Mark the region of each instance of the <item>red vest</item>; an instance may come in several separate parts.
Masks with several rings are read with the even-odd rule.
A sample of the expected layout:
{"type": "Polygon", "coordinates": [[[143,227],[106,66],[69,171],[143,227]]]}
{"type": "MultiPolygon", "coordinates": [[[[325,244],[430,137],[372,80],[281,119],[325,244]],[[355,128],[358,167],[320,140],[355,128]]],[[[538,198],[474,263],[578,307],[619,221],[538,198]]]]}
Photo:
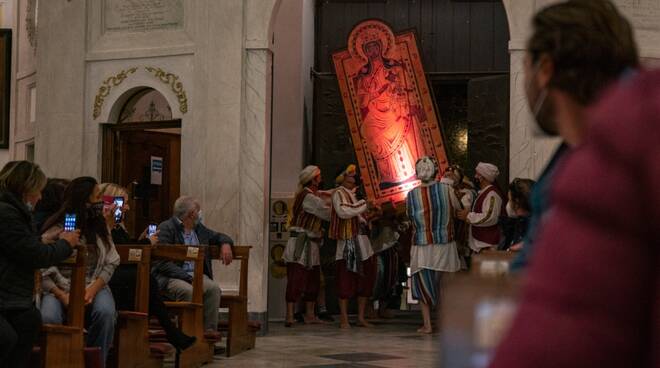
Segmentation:
{"type": "MultiPolygon", "coordinates": [[[[472,235],[475,239],[488,244],[495,245],[499,244],[501,237],[501,231],[498,223],[495,225],[486,227],[472,226],[472,235]]],[[[496,186],[493,185],[478,195],[473,208],[473,212],[482,213],[484,202],[489,193],[493,192],[501,198],[503,198],[496,186]]],[[[501,201],[499,212],[501,215],[502,205],[503,201],[501,201]]],[[[493,207],[493,211],[498,209],[493,207]]]]}
{"type": "MultiPolygon", "coordinates": [[[[343,240],[351,239],[359,235],[359,221],[357,216],[349,219],[342,219],[337,215],[333,205],[328,236],[330,239],[343,240]]],[[[353,199],[344,191],[348,191],[342,187],[340,187],[335,194],[341,195],[342,203],[346,203],[350,202],[350,205],[354,205],[353,199]]]]}

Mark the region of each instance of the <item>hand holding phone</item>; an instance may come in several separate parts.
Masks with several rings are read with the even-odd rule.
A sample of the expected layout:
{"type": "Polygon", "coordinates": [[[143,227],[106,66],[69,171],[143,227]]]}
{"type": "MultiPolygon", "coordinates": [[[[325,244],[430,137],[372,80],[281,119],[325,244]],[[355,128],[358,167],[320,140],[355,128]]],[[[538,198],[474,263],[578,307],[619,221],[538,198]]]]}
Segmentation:
{"type": "Polygon", "coordinates": [[[76,214],[72,213],[67,213],[66,215],[65,213],[64,228],[64,232],[73,232],[76,228],[76,214]]]}
{"type": "Polygon", "coordinates": [[[114,203],[116,207],[115,206],[114,215],[115,223],[121,223],[123,217],[123,213],[122,211],[124,203],[124,197],[118,196],[114,198],[113,203],[114,203]]]}
{"type": "Polygon", "coordinates": [[[157,229],[157,225],[158,224],[152,223],[148,225],[147,236],[148,238],[152,236],[156,233],[157,229]]]}

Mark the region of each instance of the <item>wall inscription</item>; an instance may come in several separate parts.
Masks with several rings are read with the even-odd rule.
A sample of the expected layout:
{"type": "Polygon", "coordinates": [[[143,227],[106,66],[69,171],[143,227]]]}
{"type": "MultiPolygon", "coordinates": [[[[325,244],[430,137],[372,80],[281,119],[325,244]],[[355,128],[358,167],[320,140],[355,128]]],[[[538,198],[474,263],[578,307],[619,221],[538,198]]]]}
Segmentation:
{"type": "Polygon", "coordinates": [[[181,28],[183,25],[183,17],[184,13],[183,4],[183,0],[104,0],[104,30],[107,32],[142,32],[155,30],[172,29],[181,28]]]}
{"type": "Polygon", "coordinates": [[[657,19],[660,19],[660,0],[616,0],[615,2],[620,10],[628,17],[636,30],[660,30],[660,24],[657,19]]]}

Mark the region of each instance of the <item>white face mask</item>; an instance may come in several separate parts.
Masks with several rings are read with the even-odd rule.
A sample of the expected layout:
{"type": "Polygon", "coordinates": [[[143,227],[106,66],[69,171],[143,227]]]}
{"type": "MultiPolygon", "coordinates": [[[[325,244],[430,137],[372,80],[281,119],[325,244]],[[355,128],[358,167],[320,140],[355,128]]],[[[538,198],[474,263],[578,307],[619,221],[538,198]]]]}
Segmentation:
{"type": "Polygon", "coordinates": [[[198,216],[195,222],[195,225],[200,224],[204,223],[203,222],[203,214],[201,210],[198,212],[198,216]]]}
{"type": "Polygon", "coordinates": [[[512,202],[510,200],[508,203],[507,201],[506,210],[507,216],[511,218],[517,218],[518,216],[513,208],[512,202]]]}
{"type": "Polygon", "coordinates": [[[34,207],[32,203],[30,202],[26,202],[24,203],[27,208],[29,212],[33,212],[33,207],[34,207]]]}

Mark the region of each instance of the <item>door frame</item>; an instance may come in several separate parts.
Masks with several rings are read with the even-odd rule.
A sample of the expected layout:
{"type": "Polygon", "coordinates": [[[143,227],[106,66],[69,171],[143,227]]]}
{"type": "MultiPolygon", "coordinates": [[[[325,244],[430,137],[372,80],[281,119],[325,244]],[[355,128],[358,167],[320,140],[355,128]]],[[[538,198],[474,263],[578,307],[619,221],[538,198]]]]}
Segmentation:
{"type": "Polygon", "coordinates": [[[101,177],[102,182],[107,182],[114,183],[118,182],[119,174],[122,169],[121,164],[116,166],[115,160],[117,156],[119,148],[119,136],[121,132],[138,131],[153,129],[181,128],[181,119],[147,122],[123,123],[115,123],[101,124],[103,132],[102,136],[101,177]]]}

